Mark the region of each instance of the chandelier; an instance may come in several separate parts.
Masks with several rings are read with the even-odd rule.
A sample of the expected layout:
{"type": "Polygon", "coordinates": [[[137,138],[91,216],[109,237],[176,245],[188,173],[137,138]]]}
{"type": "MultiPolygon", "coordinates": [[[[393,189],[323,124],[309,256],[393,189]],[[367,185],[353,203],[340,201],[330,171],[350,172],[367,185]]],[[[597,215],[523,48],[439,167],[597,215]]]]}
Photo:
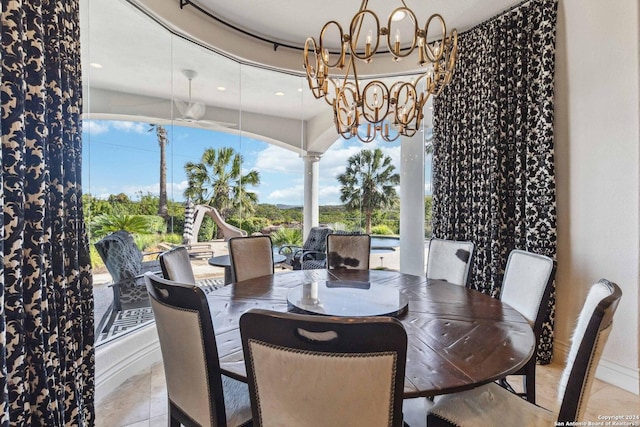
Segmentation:
{"type": "Polygon", "coordinates": [[[401,135],[411,137],[419,130],[424,116],[423,108],[430,95],[437,96],[452,79],[457,54],[457,30],[453,30],[447,35],[445,22],[441,15],[435,13],[427,19],[425,26],[421,28],[413,11],[408,8],[404,2],[389,15],[386,27],[381,27],[379,17],[368,8],[368,0],[363,0],[359,10],[352,18],[347,34],[337,21],[329,21],[322,28],[318,41],[311,37],[306,40],[304,48],[304,65],[310,89],[316,98],[323,98],[333,109],[334,121],[338,133],[346,139],[356,137],[363,142],[371,142],[379,135],[386,141],[394,141],[401,135]],[[381,80],[365,81],[358,77],[357,63],[370,64],[383,44],[390,55],[395,63],[417,52],[417,64],[424,68],[417,77],[406,81],[396,81],[389,87],[381,80]],[[338,36],[341,46],[339,51],[330,51],[325,40],[331,32],[338,36]],[[426,38],[431,36],[430,30],[437,31],[438,39],[429,43],[426,38]]]}

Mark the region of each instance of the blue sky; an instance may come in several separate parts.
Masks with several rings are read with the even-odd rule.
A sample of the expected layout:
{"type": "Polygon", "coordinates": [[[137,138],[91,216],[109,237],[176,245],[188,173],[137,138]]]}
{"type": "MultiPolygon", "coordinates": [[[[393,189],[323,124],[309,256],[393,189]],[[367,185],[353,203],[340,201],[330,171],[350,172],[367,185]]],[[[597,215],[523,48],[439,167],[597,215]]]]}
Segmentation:
{"type": "MultiPolygon", "coordinates": [[[[255,169],[260,172],[261,184],[251,190],[258,193],[260,203],[303,205],[303,162],[297,153],[258,140],[222,132],[179,126],[167,126],[169,141],[167,149],[167,187],[169,199],[184,201],[183,192],[186,187],[186,176],[183,165],[189,161],[198,162],[204,150],[209,147],[217,148],[228,146],[241,153],[244,159],[243,167],[244,171],[255,169]]],[[[139,192],[158,195],[159,186],[159,150],[155,131],[148,132],[149,124],[138,122],[85,120],[83,132],[83,191],[97,197],[106,198],[111,194],[124,193],[135,200],[139,192]]],[[[344,172],[348,157],[364,148],[371,149],[380,147],[384,153],[391,156],[399,173],[400,155],[400,143],[376,143],[364,144],[359,142],[339,140],[324,154],[320,162],[319,202],[322,206],[340,204],[337,175],[344,172]]],[[[425,165],[426,179],[425,192],[430,195],[430,162],[425,165]]]]}

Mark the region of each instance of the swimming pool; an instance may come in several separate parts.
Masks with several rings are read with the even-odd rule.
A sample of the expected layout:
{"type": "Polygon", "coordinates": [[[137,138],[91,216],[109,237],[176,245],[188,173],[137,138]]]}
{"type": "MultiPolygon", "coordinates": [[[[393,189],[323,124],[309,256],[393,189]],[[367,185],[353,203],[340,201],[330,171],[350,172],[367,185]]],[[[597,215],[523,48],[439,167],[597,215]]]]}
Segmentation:
{"type": "Polygon", "coordinates": [[[371,253],[386,253],[395,252],[396,248],[399,247],[400,239],[396,236],[371,236],[371,253]]]}

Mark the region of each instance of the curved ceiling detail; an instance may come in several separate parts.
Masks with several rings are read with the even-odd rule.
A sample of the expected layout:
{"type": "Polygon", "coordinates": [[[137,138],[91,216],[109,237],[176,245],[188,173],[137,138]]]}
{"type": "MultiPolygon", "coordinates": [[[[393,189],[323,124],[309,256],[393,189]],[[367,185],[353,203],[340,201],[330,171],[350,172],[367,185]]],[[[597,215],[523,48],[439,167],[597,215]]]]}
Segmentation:
{"type": "MultiPolygon", "coordinates": [[[[207,106],[204,120],[214,122],[241,123],[240,129],[296,151],[324,152],[337,138],[332,122],[331,111],[322,100],[315,100],[306,86],[301,50],[282,47],[274,49],[274,45],[232,30],[190,6],[180,7],[181,0],[81,0],[81,17],[84,78],[88,84],[92,117],[153,118],[169,122],[178,115],[172,108],[173,99],[187,99],[187,85],[182,69],[196,70],[199,76],[193,80],[194,100],[207,106]],[[101,68],[88,67],[90,62],[100,64],[101,68]]],[[[310,9],[311,3],[294,0],[273,0],[265,3],[252,0],[197,0],[198,5],[221,19],[247,31],[277,42],[300,46],[308,35],[317,37],[324,22],[329,19],[349,19],[356,10],[346,12],[343,0],[324,0],[321,8],[310,9]]],[[[519,2],[512,0],[434,0],[410,6],[420,18],[436,11],[442,12],[448,24],[462,30],[485,20],[519,2]]],[[[381,60],[362,74],[379,76],[408,74],[417,69],[417,65],[408,60],[399,63],[381,60]]],[[[370,0],[371,9],[390,4],[390,0],[370,0]]]]}
{"type": "MultiPolygon", "coordinates": [[[[358,2],[345,2],[341,0],[323,0],[321,5],[297,0],[273,0],[266,2],[251,0],[130,0],[138,4],[178,31],[241,60],[299,74],[303,72],[302,50],[307,37],[313,37],[317,39],[324,24],[335,19],[347,33],[351,18],[358,12],[358,2]],[[256,37],[251,37],[219,23],[217,19],[256,37]],[[299,49],[290,49],[282,45],[294,46],[299,49]],[[282,46],[274,50],[276,43],[282,46]],[[198,9],[216,18],[209,17],[198,9]]],[[[432,0],[430,1],[407,1],[407,6],[414,11],[420,27],[424,26],[429,16],[437,12],[444,17],[448,29],[456,28],[460,33],[520,3],[523,0],[432,0]]],[[[394,63],[389,55],[381,55],[389,57],[368,69],[367,75],[381,76],[412,72],[420,68],[418,64],[409,60],[394,63]]],[[[386,20],[394,9],[403,5],[399,0],[370,0],[368,8],[378,14],[382,26],[386,26],[386,20]]],[[[339,46],[330,46],[333,50],[339,46]]]]}

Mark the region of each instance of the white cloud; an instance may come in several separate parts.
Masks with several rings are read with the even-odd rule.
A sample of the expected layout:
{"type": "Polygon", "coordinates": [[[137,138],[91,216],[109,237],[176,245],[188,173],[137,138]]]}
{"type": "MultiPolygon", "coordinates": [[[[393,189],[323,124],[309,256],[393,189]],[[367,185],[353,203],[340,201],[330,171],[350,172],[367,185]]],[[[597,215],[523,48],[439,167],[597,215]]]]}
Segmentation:
{"type": "Polygon", "coordinates": [[[107,122],[102,121],[88,120],[83,120],[83,131],[95,136],[101,134],[109,132],[109,126],[107,122]]]}
{"type": "Polygon", "coordinates": [[[387,146],[373,142],[369,144],[350,145],[346,145],[344,141],[338,141],[323,155],[320,164],[321,175],[325,177],[331,177],[335,179],[338,175],[345,172],[348,158],[358,153],[364,149],[373,150],[379,147],[384,154],[391,157],[397,173],[399,173],[400,167],[400,146],[387,146]]]}
{"type": "Polygon", "coordinates": [[[126,132],[130,132],[142,134],[146,134],[150,128],[148,124],[139,122],[119,121],[112,121],[114,129],[126,132]]]}
{"type": "Polygon", "coordinates": [[[277,190],[270,193],[267,199],[271,201],[289,202],[297,200],[299,204],[303,201],[304,189],[303,185],[295,185],[297,186],[290,187],[286,189],[277,190]]]}
{"type": "Polygon", "coordinates": [[[336,185],[334,186],[323,186],[319,188],[319,204],[323,205],[324,204],[341,204],[340,199],[340,186],[336,185]]]}
{"type": "Polygon", "coordinates": [[[279,172],[285,172],[295,174],[302,174],[304,169],[303,161],[297,153],[274,145],[270,145],[265,149],[260,151],[257,156],[255,164],[255,168],[260,171],[279,172]]]}

